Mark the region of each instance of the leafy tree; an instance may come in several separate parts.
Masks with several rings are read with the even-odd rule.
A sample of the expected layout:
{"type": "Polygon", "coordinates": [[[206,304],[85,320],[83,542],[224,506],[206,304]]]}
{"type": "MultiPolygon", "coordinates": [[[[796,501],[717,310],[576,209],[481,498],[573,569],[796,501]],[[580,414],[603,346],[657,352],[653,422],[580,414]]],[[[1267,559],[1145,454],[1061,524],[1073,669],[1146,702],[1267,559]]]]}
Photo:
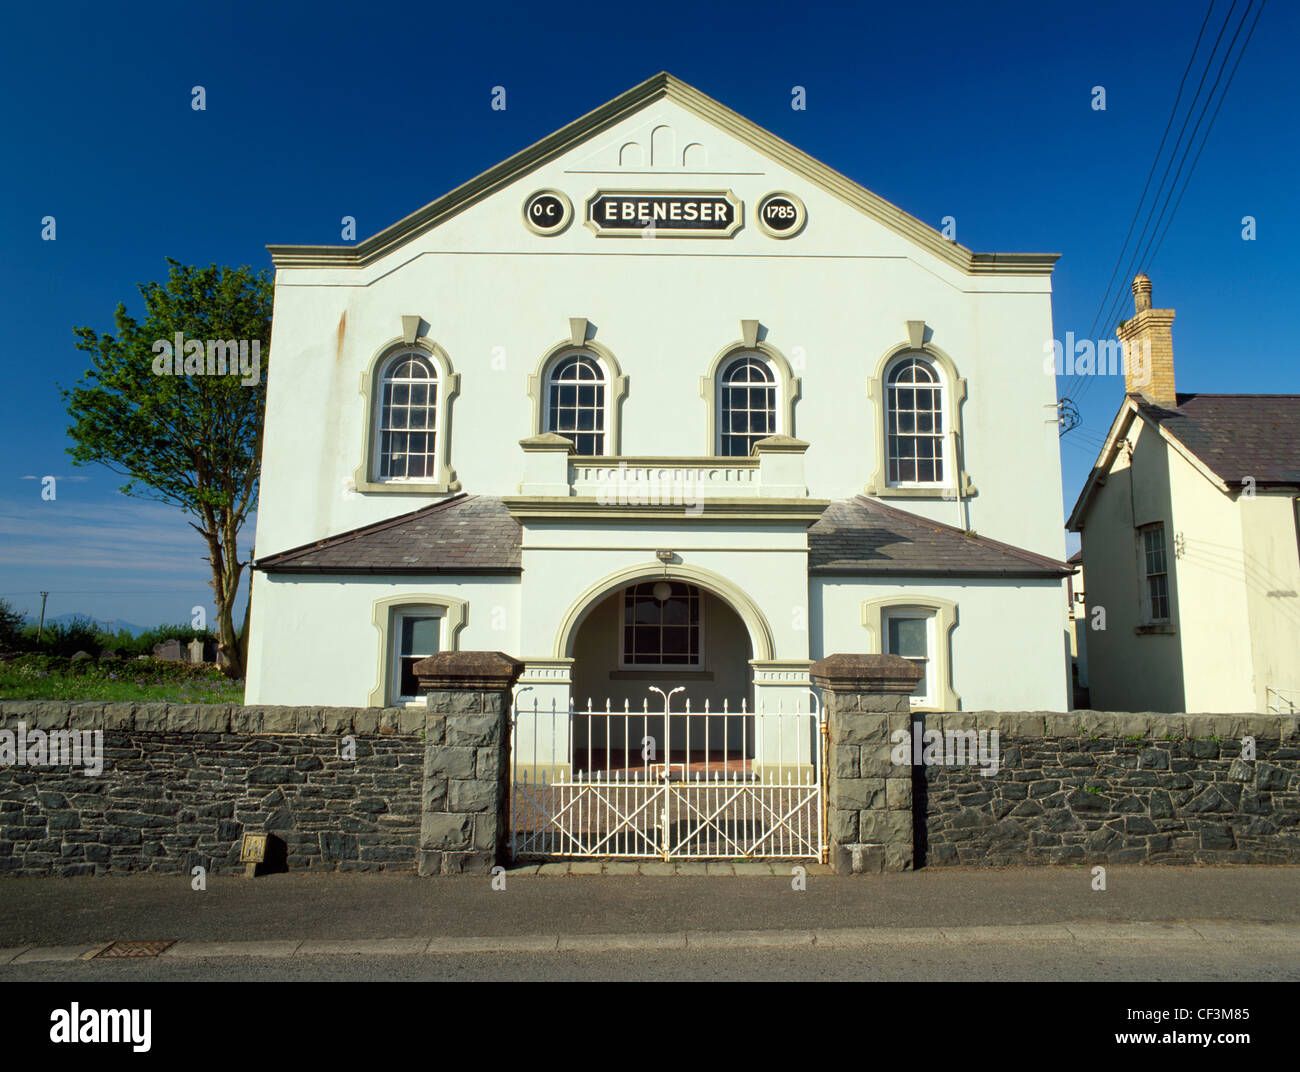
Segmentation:
{"type": "Polygon", "coordinates": [[[120,302],[115,313],[116,335],[100,334],[87,327],[76,328],[77,348],[91,355],[93,365],[73,388],[62,390],[72,422],[68,431],[75,445],[69,451],[77,464],[100,463],[128,478],[122,492],[178,506],[207,545],[217,617],[216,629],[220,654],[230,677],[244,676],[248,611],[237,634],[232,613],[246,561],[239,561],[237,543],[243,523],[256,502],[262,441],[266,375],[273,292],[271,273],[248,268],[184,266],[168,257],[169,279],[140,285],[146,316],[138,323],[120,302]],[[245,384],[238,370],[228,375],[161,374],[156,370],[178,333],[187,341],[247,340],[260,342],[260,369],[256,384],[245,384]]]}
{"type": "Polygon", "coordinates": [[[46,622],[40,645],[46,650],[59,655],[70,656],[81,650],[96,657],[104,649],[100,639],[100,629],[93,619],[82,615],[78,615],[63,622],[46,622]]]}
{"type": "Polygon", "coordinates": [[[22,635],[25,625],[24,615],[14,609],[8,601],[0,599],[0,651],[10,651],[18,649],[21,645],[22,635]]]}

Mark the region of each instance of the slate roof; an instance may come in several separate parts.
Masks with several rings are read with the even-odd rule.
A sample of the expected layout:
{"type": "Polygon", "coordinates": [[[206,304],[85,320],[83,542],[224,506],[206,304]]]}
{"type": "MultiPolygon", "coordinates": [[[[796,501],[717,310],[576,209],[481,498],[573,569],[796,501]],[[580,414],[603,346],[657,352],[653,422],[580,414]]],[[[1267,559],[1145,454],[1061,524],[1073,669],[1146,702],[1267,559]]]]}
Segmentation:
{"type": "MultiPolygon", "coordinates": [[[[392,574],[471,573],[518,574],[521,570],[521,529],[500,499],[461,495],[432,506],[257,560],[255,568],[270,573],[392,574]]],[[[809,531],[809,572],[869,575],[1061,577],[1072,572],[1066,564],[859,496],[855,499],[832,503],[809,531]]]]}
{"type": "Polygon", "coordinates": [[[255,568],[269,573],[414,574],[450,573],[517,574],[521,571],[521,530],[500,499],[459,495],[434,505],[256,560],[255,568]]]}
{"type": "Polygon", "coordinates": [[[1064,577],[1072,572],[1065,563],[919,516],[859,495],[851,500],[833,502],[809,531],[809,572],[818,574],[891,575],[974,577],[1064,577]]]}
{"type": "Polygon", "coordinates": [[[1143,415],[1174,436],[1225,483],[1239,488],[1244,477],[1252,477],[1257,485],[1300,485],[1300,395],[1258,394],[1177,394],[1177,408],[1165,409],[1140,398],[1137,403],[1143,415]]]}

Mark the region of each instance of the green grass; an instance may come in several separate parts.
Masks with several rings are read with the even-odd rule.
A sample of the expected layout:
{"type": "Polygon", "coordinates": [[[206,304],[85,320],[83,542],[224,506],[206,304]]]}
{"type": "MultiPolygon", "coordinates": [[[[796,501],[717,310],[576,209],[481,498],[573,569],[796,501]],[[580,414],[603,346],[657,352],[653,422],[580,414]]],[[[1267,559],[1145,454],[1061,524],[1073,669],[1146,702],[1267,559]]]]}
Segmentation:
{"type": "Polygon", "coordinates": [[[39,654],[27,654],[0,661],[0,699],[123,702],[163,701],[185,703],[243,703],[244,682],[227,680],[214,666],[164,662],[151,659],[142,661],[126,660],[100,662],[85,660],[73,664],[67,657],[39,654]]]}

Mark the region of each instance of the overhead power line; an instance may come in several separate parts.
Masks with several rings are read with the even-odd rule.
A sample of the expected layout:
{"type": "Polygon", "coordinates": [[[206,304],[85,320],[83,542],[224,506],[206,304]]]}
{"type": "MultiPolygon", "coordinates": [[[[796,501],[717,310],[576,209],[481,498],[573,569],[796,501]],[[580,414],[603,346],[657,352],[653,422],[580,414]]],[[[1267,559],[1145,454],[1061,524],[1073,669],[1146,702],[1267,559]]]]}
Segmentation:
{"type": "MultiPolygon", "coordinates": [[[[1233,49],[1250,14],[1250,10],[1253,0],[1249,0],[1247,7],[1220,61],[1214,82],[1206,96],[1195,124],[1182,151],[1178,166],[1165,197],[1159,213],[1150,231],[1150,236],[1140,254],[1135,252],[1134,259],[1130,266],[1130,276],[1144,265],[1149,267],[1152,259],[1149,255],[1152,244],[1155,240],[1161,224],[1165,219],[1169,206],[1190,151],[1211,104],[1222,78],[1233,49]]],[[[1111,309],[1110,322],[1115,322],[1122,308],[1122,304],[1125,296],[1122,289],[1116,296],[1111,309]]],[[[1188,171],[1181,190],[1185,191],[1194,171],[1195,165],[1188,171]]],[[[1226,22],[1231,19],[1232,13],[1230,9],[1224,28],[1220,30],[1219,39],[1216,39],[1215,52],[1226,28],[1226,22]]],[[[1209,68],[1214,62],[1214,52],[1212,52],[1209,64],[1206,71],[1202,76],[1202,86],[1209,68]]],[[[1183,127],[1185,130],[1191,111],[1184,121],[1183,127]]],[[[1192,108],[1196,108],[1196,98],[1193,98],[1192,108]]],[[[1177,143],[1173,151],[1176,155],[1178,148],[1177,143]]],[[[1172,222],[1172,213],[1168,217],[1168,222],[1172,222]]],[[[1197,96],[1199,97],[1200,85],[1198,85],[1197,96]]],[[[1257,11],[1262,11],[1262,4],[1257,11]]],[[[1201,154],[1197,153],[1197,161],[1201,154]]],[[[1180,130],[1180,143],[1182,133],[1180,130]]],[[[1170,163],[1172,166],[1172,154],[1170,163]]]]}
{"type": "MultiPolygon", "coordinates": [[[[1253,36],[1266,0],[1260,0],[1245,41],[1237,55],[1196,153],[1180,188],[1179,181],[1189,154],[1221,83],[1237,41],[1250,18],[1254,0],[1250,0],[1218,64],[1217,72],[1185,144],[1183,139],[1230,22],[1238,0],[1234,1],[1219,30],[1185,115],[1129,262],[1128,271],[1118,278],[1119,289],[1111,301],[1110,292],[1117,282],[1114,270],[1104,294],[1090,333],[1094,336],[1099,326],[1117,319],[1128,288],[1122,285],[1140,265],[1150,265],[1169,231],[1195,170],[1236,72],[1253,36]],[[1179,162],[1166,192],[1165,187],[1176,156],[1179,162]],[[1110,317],[1103,320],[1101,314],[1110,302],[1110,317]]],[[[1192,67],[1214,6],[1212,1],[1182,79],[1175,104],[1138,206],[1139,215],[1178,107],[1188,75],[1192,67]]],[[[1084,381],[1073,400],[1077,405],[1087,394],[1095,377],[1081,377],[1084,381]]],[[[1133,229],[1132,223],[1116,265],[1121,264],[1133,229]]]]}

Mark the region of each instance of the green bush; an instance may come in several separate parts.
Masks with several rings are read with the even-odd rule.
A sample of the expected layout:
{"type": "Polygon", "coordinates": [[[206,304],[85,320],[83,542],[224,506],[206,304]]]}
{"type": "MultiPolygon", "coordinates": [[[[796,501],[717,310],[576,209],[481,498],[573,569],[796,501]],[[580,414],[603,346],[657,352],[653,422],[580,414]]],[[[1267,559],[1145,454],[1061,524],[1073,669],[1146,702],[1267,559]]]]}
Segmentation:
{"type": "Polygon", "coordinates": [[[24,615],[14,609],[8,601],[0,599],[0,650],[5,652],[18,650],[22,647],[24,615]]]}
{"type": "Polygon", "coordinates": [[[104,661],[88,660],[71,661],[70,657],[41,653],[28,653],[0,660],[0,699],[65,699],[72,700],[206,702],[242,702],[243,683],[229,681],[215,666],[130,658],[104,661]]]}
{"type": "Polygon", "coordinates": [[[88,617],[79,616],[66,623],[46,623],[38,643],[36,624],[22,625],[23,615],[10,612],[10,617],[6,619],[7,604],[0,600],[0,652],[26,652],[68,656],[84,650],[95,658],[108,649],[125,658],[152,654],[155,645],[171,639],[179,640],[183,646],[196,638],[215,641],[216,633],[209,629],[197,630],[188,624],[160,625],[133,637],[126,629],[110,632],[88,617]],[[5,621],[12,623],[6,633],[5,621]]]}
{"type": "Polygon", "coordinates": [[[39,650],[58,655],[70,656],[79,651],[85,651],[96,657],[104,647],[100,642],[100,629],[92,619],[82,616],[78,616],[66,622],[45,624],[39,650]]]}

